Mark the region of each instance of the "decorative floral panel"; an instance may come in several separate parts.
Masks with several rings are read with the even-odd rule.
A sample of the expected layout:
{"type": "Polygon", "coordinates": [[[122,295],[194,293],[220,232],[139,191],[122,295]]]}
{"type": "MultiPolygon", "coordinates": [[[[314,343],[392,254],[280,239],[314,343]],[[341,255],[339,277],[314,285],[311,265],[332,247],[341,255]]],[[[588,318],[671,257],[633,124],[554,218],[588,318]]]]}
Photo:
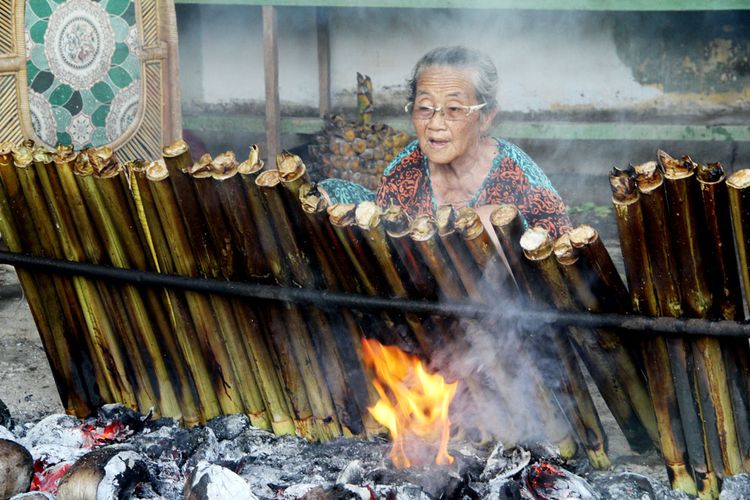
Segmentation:
{"type": "Polygon", "coordinates": [[[120,138],[133,123],[138,112],[141,95],[141,65],[139,57],[140,39],[136,19],[136,6],[132,0],[27,0],[25,13],[28,95],[32,126],[37,136],[49,146],[59,143],[72,144],[77,148],[109,144],[120,138]]]}

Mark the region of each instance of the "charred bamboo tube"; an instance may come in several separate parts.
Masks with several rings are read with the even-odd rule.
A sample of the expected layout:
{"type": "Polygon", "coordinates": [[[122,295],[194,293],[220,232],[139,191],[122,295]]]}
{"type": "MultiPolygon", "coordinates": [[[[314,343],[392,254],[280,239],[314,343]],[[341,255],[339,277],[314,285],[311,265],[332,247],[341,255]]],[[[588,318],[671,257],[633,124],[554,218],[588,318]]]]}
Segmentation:
{"type": "MultiPolygon", "coordinates": [[[[519,290],[527,300],[531,298],[532,288],[528,278],[529,268],[529,263],[523,255],[523,250],[520,245],[521,238],[526,229],[526,222],[516,207],[512,205],[501,205],[491,213],[490,220],[499,243],[507,261],[519,290]]],[[[538,395],[537,399],[539,406],[537,410],[540,418],[544,424],[544,430],[552,441],[557,443],[561,451],[561,456],[571,458],[575,455],[577,446],[575,440],[571,437],[568,423],[564,421],[560,414],[560,410],[553,401],[554,396],[550,392],[548,385],[543,378],[526,349],[519,353],[525,358],[524,365],[528,366],[535,382],[534,387],[538,395]]]]}
{"type": "MultiPolygon", "coordinates": [[[[71,346],[78,344],[73,340],[78,332],[78,327],[67,323],[60,301],[56,295],[55,284],[52,277],[18,268],[16,271],[26,299],[40,334],[63,405],[67,412],[83,417],[90,414],[96,405],[100,403],[99,396],[87,383],[86,378],[79,372],[80,356],[71,352],[71,346]]],[[[10,251],[19,253],[28,252],[40,256],[42,252],[34,226],[28,218],[28,212],[14,213],[12,198],[16,196],[6,189],[0,172],[0,233],[10,251]]],[[[0,171],[13,167],[12,146],[8,143],[0,145],[0,171]]]]}
{"type": "MultiPolygon", "coordinates": [[[[379,265],[382,273],[390,287],[391,296],[402,298],[408,298],[408,290],[404,278],[406,274],[405,270],[396,268],[397,263],[388,244],[387,236],[381,224],[382,210],[373,202],[363,202],[356,207],[355,218],[363,236],[379,265]]],[[[405,318],[410,327],[423,354],[429,358],[433,348],[433,343],[424,328],[422,320],[414,314],[405,314],[405,318]]]]}
{"type": "MultiPolygon", "coordinates": [[[[716,307],[714,313],[716,317],[729,320],[742,320],[744,316],[739,278],[740,274],[736,263],[732,224],[734,212],[730,207],[728,182],[725,182],[724,170],[719,163],[704,165],[699,165],[697,172],[701,195],[705,226],[702,231],[707,233],[705,240],[710,246],[706,253],[715,257],[708,260],[706,273],[710,280],[716,307]]],[[[750,348],[746,339],[740,339],[736,341],[728,341],[723,344],[730,388],[732,392],[734,412],[738,437],[746,471],[750,470],[750,348]]],[[[734,187],[735,195],[741,193],[742,187],[734,187]]],[[[738,205],[739,197],[736,197],[737,202],[732,203],[732,207],[738,205]]],[[[742,241],[739,237],[742,233],[738,232],[737,244],[742,241]]]]}
{"type": "MultiPolygon", "coordinates": [[[[289,337],[289,332],[284,315],[287,308],[272,306],[261,312],[266,324],[270,340],[279,363],[279,372],[287,397],[297,433],[311,440],[317,439],[311,406],[304,386],[302,374],[292,354],[289,337]]],[[[247,203],[254,218],[258,232],[258,240],[275,281],[280,284],[289,282],[289,276],[271,224],[272,216],[255,181],[263,167],[263,163],[258,157],[258,148],[254,147],[250,149],[249,158],[240,165],[239,170],[245,191],[247,203]]]]}
{"type": "MultiPolygon", "coordinates": [[[[116,267],[145,269],[146,265],[142,258],[143,253],[135,231],[135,221],[130,219],[126,198],[121,190],[120,175],[121,168],[112,155],[111,149],[105,147],[88,151],[89,160],[94,168],[94,175],[79,174],[72,180],[73,172],[62,164],[58,164],[56,169],[60,183],[59,187],[65,192],[68,201],[82,198],[90,215],[79,213],[75,220],[77,227],[88,225],[98,228],[98,233],[82,234],[92,240],[99,240],[93,236],[101,233],[102,248],[96,254],[106,253],[109,262],[116,267]],[[72,183],[77,181],[80,192],[75,190],[72,183]]],[[[129,349],[137,349],[132,353],[140,352],[147,362],[143,362],[144,375],[149,377],[159,403],[156,413],[184,420],[188,425],[195,425],[200,421],[193,397],[191,385],[183,369],[183,361],[172,344],[170,330],[161,332],[167,341],[160,343],[157,334],[152,325],[165,325],[167,321],[157,300],[151,303],[152,307],[149,311],[144,298],[134,286],[120,286],[119,290],[122,296],[126,311],[134,327],[132,332],[122,332],[122,336],[130,340],[129,349]],[[165,357],[181,376],[172,377],[165,362],[165,357]],[[180,388],[180,400],[179,404],[173,387],[180,388]],[[175,386],[169,384],[170,379],[175,386]]],[[[91,258],[97,258],[89,254],[89,260],[95,263],[91,258]]]]}
{"type": "MultiPolygon", "coordinates": [[[[222,172],[221,176],[213,173],[213,178],[218,181],[214,183],[215,188],[218,193],[221,205],[230,227],[234,251],[238,253],[237,264],[241,276],[256,279],[266,280],[270,279],[270,269],[263,254],[263,250],[259,243],[258,229],[253,219],[252,213],[247,203],[246,196],[239,173],[241,166],[237,164],[233,153],[226,153],[216,157],[210,164],[212,172],[222,172]],[[228,175],[231,171],[233,175],[228,175]]],[[[253,147],[257,150],[257,144],[253,147]]]]}
{"type": "Polygon", "coordinates": [[[480,289],[481,272],[477,264],[472,257],[463,239],[456,229],[456,225],[457,211],[451,206],[443,206],[437,210],[435,219],[437,224],[439,234],[442,244],[450,258],[462,283],[468,294],[473,300],[482,301],[482,296],[480,289]]]}
{"type": "MultiPolygon", "coordinates": [[[[152,396],[127,383],[131,378],[128,374],[128,364],[110,319],[110,312],[105,307],[96,284],[91,281],[76,277],[72,282],[84,316],[92,344],[107,346],[90,352],[99,353],[100,372],[109,387],[111,394],[128,406],[135,407],[138,402],[153,401],[152,396]]],[[[54,204],[48,207],[42,195],[42,186],[33,165],[32,152],[24,147],[14,150],[14,161],[18,177],[41,240],[46,244],[54,257],[77,261],[83,261],[85,257],[72,227],[64,226],[59,213],[56,213],[54,204]]]]}
{"type": "MultiPolygon", "coordinates": [[[[610,463],[607,453],[606,436],[578,365],[568,339],[553,333],[550,338],[554,343],[564,374],[570,386],[571,393],[577,409],[573,414],[580,418],[573,418],[573,426],[577,431],[592,465],[596,468],[604,469],[609,467],[610,463]]],[[[561,308],[565,306],[566,290],[552,253],[552,242],[544,229],[533,228],[526,231],[522,237],[520,243],[526,257],[531,263],[538,278],[543,281],[557,306],[561,308]]],[[[540,293],[539,287],[534,293],[540,293]]]]}
{"type": "Polygon", "coordinates": [[[483,279],[494,291],[498,291],[508,297],[517,296],[517,290],[502,258],[485,227],[476,210],[469,207],[459,209],[456,221],[456,228],[463,237],[469,251],[482,273],[483,279]]]}
{"type": "Polygon", "coordinates": [[[412,221],[408,214],[402,207],[394,205],[383,212],[383,221],[384,227],[404,267],[408,272],[420,298],[436,299],[437,284],[434,278],[423,261],[420,254],[417,250],[414,241],[409,237],[412,221]]]}
{"type": "MultiPolygon", "coordinates": [[[[186,227],[198,266],[192,275],[197,276],[218,277],[223,272],[233,273],[231,239],[224,223],[218,197],[213,189],[199,188],[205,191],[210,191],[210,200],[205,200],[199,193],[194,180],[190,178],[189,172],[193,165],[187,144],[183,141],[177,141],[163,149],[164,161],[170,174],[169,179],[174,191],[176,201],[186,227]],[[212,255],[222,255],[221,262],[214,259],[212,255]],[[209,229],[219,227],[223,229],[209,229]]],[[[241,404],[255,425],[262,428],[270,429],[270,423],[254,372],[252,361],[249,357],[230,303],[219,296],[211,295],[209,299],[219,326],[219,335],[225,345],[224,350],[229,370],[224,375],[232,386],[237,388],[241,404]]],[[[242,325],[249,328],[253,325],[242,325]]]]}
{"type": "MultiPolygon", "coordinates": [[[[693,495],[697,495],[697,487],[691,471],[686,462],[687,454],[684,435],[673,380],[666,340],[660,337],[654,337],[643,342],[642,353],[659,432],[660,446],[672,488],[693,495]]],[[[660,311],[654,287],[653,273],[649,263],[649,249],[646,245],[646,234],[639,192],[637,188],[632,170],[620,170],[615,168],[610,175],[613,201],[627,280],[634,312],[650,315],[659,315],[660,311]]]]}
{"type": "MultiPolygon", "coordinates": [[[[208,164],[208,170],[214,180],[214,186],[219,195],[220,206],[227,220],[232,221],[230,225],[232,241],[231,247],[240,254],[234,261],[238,264],[232,272],[236,275],[263,278],[269,278],[269,269],[258,243],[258,231],[247,203],[245,193],[239,173],[240,168],[233,153],[229,152],[218,156],[208,164]]],[[[248,305],[239,300],[230,300],[231,304],[236,316],[242,338],[240,342],[244,341],[251,366],[269,416],[271,426],[277,435],[295,434],[294,422],[291,416],[290,404],[282,385],[280,376],[275,367],[278,363],[261,331],[257,312],[248,305]]],[[[250,151],[257,150],[257,145],[250,151]]]]}
{"type": "MultiPolygon", "coordinates": [[[[215,168],[210,155],[206,154],[190,167],[184,174],[188,174],[195,189],[195,199],[207,223],[205,229],[209,237],[208,245],[212,255],[211,260],[218,259],[218,268],[223,278],[231,278],[235,272],[234,252],[232,238],[221,207],[220,196],[212,179],[215,175],[214,170],[221,170],[218,164],[215,168]]],[[[180,155],[184,153],[176,148],[184,148],[187,153],[187,144],[181,141],[166,148],[167,159],[176,153],[180,155]]],[[[236,169],[237,163],[230,161],[222,162],[221,166],[228,166],[234,164],[236,169]]],[[[181,174],[175,173],[171,175],[177,176],[181,174]]],[[[186,202],[189,198],[185,195],[186,202]]]]}
{"type": "MultiPolygon", "coordinates": [[[[359,233],[355,218],[356,204],[335,204],[327,208],[330,223],[338,239],[358,277],[363,289],[368,295],[385,296],[389,293],[387,284],[380,277],[377,262],[359,233]]],[[[378,340],[385,344],[396,345],[409,352],[418,352],[418,343],[398,327],[402,322],[388,314],[383,313],[372,317],[380,323],[380,327],[375,329],[379,336],[378,340]]]]}
{"type": "Polygon", "coordinates": [[[745,296],[748,307],[750,307],[750,296],[747,292],[750,288],[750,229],[750,185],[750,169],[741,169],[730,175],[726,182],[729,198],[732,220],[743,287],[746,291],[745,296]]]}
{"type": "MultiPolygon", "coordinates": [[[[204,355],[212,361],[210,367],[212,374],[211,380],[223,413],[238,413],[243,411],[242,397],[232,368],[232,364],[223,339],[216,333],[221,331],[221,327],[215,314],[210,299],[204,295],[186,291],[185,297],[204,355]]],[[[172,248],[171,256],[175,271],[179,274],[187,276],[198,276],[198,262],[192,251],[187,232],[178,208],[174,193],[168,179],[169,173],[163,160],[150,163],[146,169],[147,184],[154,201],[154,206],[166,239],[172,248]]],[[[160,263],[162,270],[167,267],[160,263]]]]}
{"type": "MultiPolygon", "coordinates": [[[[711,313],[713,299],[708,281],[704,273],[704,258],[698,235],[699,201],[698,185],[695,179],[695,164],[687,157],[677,161],[659,150],[659,158],[664,170],[665,184],[669,203],[671,228],[681,271],[679,275],[684,307],[690,316],[701,318],[707,317],[711,313]]],[[[734,414],[721,345],[716,338],[702,337],[693,342],[693,354],[696,367],[694,375],[696,379],[701,412],[706,430],[706,441],[718,476],[737,474],[744,470],[735,427],[734,414]]]]}
{"type": "Polygon", "coordinates": [[[437,225],[433,218],[427,215],[420,215],[413,220],[410,236],[421,256],[423,261],[427,266],[438,284],[440,290],[443,295],[450,298],[456,298],[465,296],[466,292],[441,247],[437,233],[437,225]]]}
{"type": "MultiPolygon", "coordinates": [[[[195,388],[200,419],[205,421],[222,413],[217,392],[214,386],[214,376],[220,373],[214,359],[203,343],[194,323],[185,296],[170,290],[164,290],[162,301],[169,312],[171,326],[175,331],[177,343],[195,388]],[[206,359],[211,356],[211,363],[206,359]]],[[[157,204],[151,191],[150,184],[146,174],[146,163],[132,162],[127,165],[133,199],[139,213],[139,223],[143,228],[142,232],[146,244],[153,254],[155,268],[163,273],[178,274],[173,258],[173,246],[167,233],[162,227],[157,204]]]]}
{"type": "MultiPolygon", "coordinates": [[[[631,446],[634,450],[642,452],[650,448],[649,437],[658,445],[658,433],[652,405],[646,389],[639,376],[638,368],[622,344],[618,335],[611,331],[600,329],[595,331],[578,328],[571,328],[570,333],[600,392],[631,446]]],[[[590,285],[596,278],[591,269],[586,267],[585,262],[571,243],[572,233],[583,228],[579,227],[557,239],[553,248],[563,282],[569,287],[558,295],[558,306],[567,310],[574,310],[581,307],[591,312],[603,312],[598,296],[590,285]]]]}
{"type": "MultiPolygon", "coordinates": [[[[327,289],[359,293],[359,284],[354,275],[340,242],[328,220],[326,200],[321,196],[314,185],[304,183],[299,190],[299,201],[310,232],[310,243],[315,248],[332,250],[320,260],[321,264],[329,263],[321,266],[322,275],[327,289]]],[[[384,430],[375,420],[367,408],[375,404],[379,397],[373,386],[366,380],[363,368],[364,364],[361,343],[363,333],[354,315],[349,310],[342,310],[339,317],[334,316],[334,321],[338,320],[338,327],[333,331],[346,331],[349,335],[336,335],[339,352],[354,354],[342,358],[348,374],[349,384],[353,387],[354,396],[361,415],[367,437],[376,436],[384,430]]],[[[365,319],[361,321],[362,325],[366,323],[365,319]]]]}
{"type": "MultiPolygon", "coordinates": [[[[303,381],[317,427],[317,439],[327,440],[341,434],[341,429],[332,395],[327,386],[323,370],[315,355],[314,343],[300,311],[288,305],[288,313],[294,325],[290,339],[292,351],[303,374],[303,381]]],[[[292,281],[280,282],[284,285],[311,286],[315,281],[307,255],[301,250],[295,237],[295,229],[287,214],[283,201],[278,170],[269,170],[258,175],[254,182],[261,192],[269,214],[274,222],[275,233],[279,246],[283,249],[286,265],[291,268],[292,281]]],[[[320,311],[311,309],[307,312],[311,322],[322,330],[329,332],[324,337],[330,340],[330,327],[320,311]]],[[[330,357],[329,375],[333,375],[337,366],[335,350],[324,350],[330,357]]],[[[341,385],[343,381],[332,378],[329,382],[336,383],[337,397],[346,391],[341,385]]],[[[345,412],[345,401],[339,399],[338,411],[345,412]]],[[[325,342],[326,347],[332,347],[331,343],[325,342]]]]}
{"type": "MultiPolygon", "coordinates": [[[[649,261],[652,268],[656,293],[662,316],[680,317],[683,312],[681,294],[675,266],[674,250],[670,238],[672,237],[668,227],[668,215],[664,180],[654,161],[635,166],[636,180],[640,194],[650,253],[649,261]]],[[[697,390],[691,369],[692,358],[690,344],[683,338],[670,337],[667,341],[678,404],[683,425],[688,454],[699,488],[698,495],[707,498],[718,496],[718,480],[710,455],[711,449],[705,446],[711,436],[701,424],[701,399],[694,396],[697,390]]]]}

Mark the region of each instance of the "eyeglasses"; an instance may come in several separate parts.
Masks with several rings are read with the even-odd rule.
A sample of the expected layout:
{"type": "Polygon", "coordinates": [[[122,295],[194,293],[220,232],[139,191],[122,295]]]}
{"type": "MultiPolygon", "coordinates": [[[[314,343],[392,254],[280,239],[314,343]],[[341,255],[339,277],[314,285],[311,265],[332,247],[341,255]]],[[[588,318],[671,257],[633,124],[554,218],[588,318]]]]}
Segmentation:
{"type": "Polygon", "coordinates": [[[430,120],[436,112],[441,112],[447,121],[462,121],[469,117],[473,112],[482,109],[487,103],[472,105],[455,105],[434,107],[422,104],[416,105],[411,101],[405,105],[405,112],[410,114],[413,118],[421,120],[430,120]]]}

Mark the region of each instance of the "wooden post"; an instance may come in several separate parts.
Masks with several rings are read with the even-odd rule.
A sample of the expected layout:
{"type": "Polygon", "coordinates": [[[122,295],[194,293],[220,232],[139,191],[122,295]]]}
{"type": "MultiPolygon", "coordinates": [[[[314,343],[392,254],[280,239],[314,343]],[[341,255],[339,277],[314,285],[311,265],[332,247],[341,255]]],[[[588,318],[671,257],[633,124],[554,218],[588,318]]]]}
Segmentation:
{"type": "Polygon", "coordinates": [[[266,103],[266,151],[267,157],[272,164],[281,147],[280,130],[280,111],[278,81],[278,63],[277,20],[275,7],[266,5],[262,7],[264,56],[265,85],[266,103]]]}
{"type": "Polygon", "coordinates": [[[327,8],[323,7],[316,7],[316,14],[317,47],[318,55],[319,91],[319,116],[322,118],[330,112],[331,106],[330,73],[330,50],[329,27],[329,12],[327,8]]]}

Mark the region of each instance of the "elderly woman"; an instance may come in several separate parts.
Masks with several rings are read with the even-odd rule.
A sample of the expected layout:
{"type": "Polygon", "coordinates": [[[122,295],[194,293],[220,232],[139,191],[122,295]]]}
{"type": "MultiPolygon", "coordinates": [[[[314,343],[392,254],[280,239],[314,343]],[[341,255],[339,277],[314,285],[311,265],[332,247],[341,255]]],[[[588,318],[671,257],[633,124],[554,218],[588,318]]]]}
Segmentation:
{"type": "MultiPolygon", "coordinates": [[[[422,57],[415,66],[409,85],[410,96],[406,109],[411,118],[418,139],[406,147],[388,166],[375,196],[378,205],[385,208],[395,204],[404,207],[412,217],[421,213],[434,214],[439,206],[474,207],[485,217],[493,204],[515,204],[530,226],[541,226],[548,230],[553,238],[571,229],[564,204],[544,173],[521,149],[507,141],[489,137],[488,132],[497,111],[496,93],[498,82],[497,70],[489,57],[479,52],[460,47],[446,47],[432,50],[422,57]]],[[[337,193],[345,194],[335,186],[324,181],[323,186],[335,202],[337,193]]]]}

